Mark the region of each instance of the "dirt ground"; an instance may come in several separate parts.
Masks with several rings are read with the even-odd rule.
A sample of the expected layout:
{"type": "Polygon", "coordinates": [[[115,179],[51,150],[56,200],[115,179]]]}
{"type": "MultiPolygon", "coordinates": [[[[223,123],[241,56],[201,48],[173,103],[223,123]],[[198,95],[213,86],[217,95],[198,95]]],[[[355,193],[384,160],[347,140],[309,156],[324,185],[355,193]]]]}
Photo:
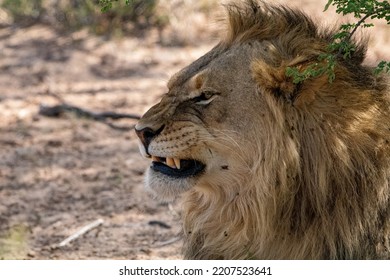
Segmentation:
{"type": "MultiPolygon", "coordinates": [[[[106,40],[83,31],[65,35],[57,32],[46,26],[32,26],[27,28],[5,27],[0,29],[0,259],[180,259],[180,205],[159,203],[143,189],[143,174],[149,163],[139,155],[135,133],[131,130],[123,131],[114,129],[103,123],[79,117],[71,113],[65,114],[56,119],[38,115],[40,105],[58,105],[59,98],[73,105],[97,112],[110,111],[142,115],[166,90],[165,84],[172,74],[210,49],[213,45],[211,41],[201,42],[195,46],[170,47],[157,44],[158,36],[157,32],[150,32],[145,36],[106,40]],[[102,224],[62,247],[58,246],[61,241],[98,219],[104,220],[102,224]]],[[[369,63],[384,59],[390,60],[390,29],[383,24],[378,26],[376,33],[371,36],[369,63]]],[[[317,1],[288,1],[296,5],[301,5],[316,16],[323,12],[317,1]]],[[[114,122],[126,126],[135,125],[134,119],[114,122]]]]}

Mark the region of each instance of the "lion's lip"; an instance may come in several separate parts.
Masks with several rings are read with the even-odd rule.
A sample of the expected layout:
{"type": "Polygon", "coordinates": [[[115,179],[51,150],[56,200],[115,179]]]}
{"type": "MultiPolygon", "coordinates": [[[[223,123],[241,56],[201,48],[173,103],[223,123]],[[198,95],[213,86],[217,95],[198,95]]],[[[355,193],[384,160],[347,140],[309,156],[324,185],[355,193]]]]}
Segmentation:
{"type": "Polygon", "coordinates": [[[199,161],[192,159],[184,159],[165,157],[167,158],[161,157],[152,156],[152,163],[151,168],[155,171],[174,178],[184,178],[198,175],[205,169],[205,165],[199,161]]]}

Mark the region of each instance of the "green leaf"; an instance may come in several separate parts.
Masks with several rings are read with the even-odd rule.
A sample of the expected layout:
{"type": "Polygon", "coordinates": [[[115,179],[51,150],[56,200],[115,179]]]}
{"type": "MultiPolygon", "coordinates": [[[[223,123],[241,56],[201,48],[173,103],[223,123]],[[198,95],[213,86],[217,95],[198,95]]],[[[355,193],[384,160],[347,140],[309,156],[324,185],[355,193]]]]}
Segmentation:
{"type": "Polygon", "coordinates": [[[363,28],[367,28],[372,27],[375,25],[373,23],[370,23],[361,25],[362,27],[363,28]]]}
{"type": "Polygon", "coordinates": [[[335,0],[328,0],[328,1],[324,9],[324,12],[327,11],[330,6],[334,1],[335,0]]]}
{"type": "Polygon", "coordinates": [[[374,74],[378,75],[383,72],[386,73],[390,73],[390,62],[385,61],[381,61],[374,70],[374,74]]]}

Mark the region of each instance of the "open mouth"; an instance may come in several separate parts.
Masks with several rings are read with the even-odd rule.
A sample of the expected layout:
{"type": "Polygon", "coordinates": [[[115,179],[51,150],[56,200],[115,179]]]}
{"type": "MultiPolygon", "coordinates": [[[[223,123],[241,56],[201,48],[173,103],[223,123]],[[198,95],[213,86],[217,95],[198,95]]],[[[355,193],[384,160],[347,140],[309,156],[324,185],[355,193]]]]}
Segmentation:
{"type": "Polygon", "coordinates": [[[205,167],[204,164],[196,160],[190,159],[182,159],[172,158],[166,157],[168,158],[152,156],[152,163],[151,168],[155,171],[159,172],[165,175],[176,178],[184,178],[197,175],[203,171],[205,167]]]}

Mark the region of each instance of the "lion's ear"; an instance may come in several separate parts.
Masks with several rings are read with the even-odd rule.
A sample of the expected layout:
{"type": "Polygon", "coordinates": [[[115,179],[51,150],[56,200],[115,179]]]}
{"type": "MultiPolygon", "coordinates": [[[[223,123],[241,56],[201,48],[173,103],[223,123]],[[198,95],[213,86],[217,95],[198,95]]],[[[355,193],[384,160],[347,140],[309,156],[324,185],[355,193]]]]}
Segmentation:
{"type": "MultiPolygon", "coordinates": [[[[260,87],[273,94],[276,98],[280,98],[296,106],[312,103],[315,100],[316,94],[327,81],[326,77],[320,77],[308,80],[298,84],[293,83],[293,79],[285,74],[288,66],[293,65],[300,65],[299,63],[293,62],[286,64],[282,64],[279,66],[272,66],[261,60],[257,60],[252,65],[252,70],[254,74],[254,77],[260,87]]],[[[305,66],[297,66],[302,68],[305,66]]]]}

